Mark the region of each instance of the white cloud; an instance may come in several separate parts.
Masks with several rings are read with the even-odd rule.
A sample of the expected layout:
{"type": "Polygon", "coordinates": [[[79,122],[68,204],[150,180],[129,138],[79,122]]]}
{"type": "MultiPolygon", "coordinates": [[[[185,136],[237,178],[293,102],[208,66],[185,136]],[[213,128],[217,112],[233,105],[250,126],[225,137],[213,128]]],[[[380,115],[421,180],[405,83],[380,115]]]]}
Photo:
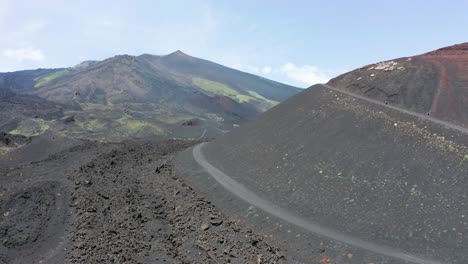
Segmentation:
{"type": "Polygon", "coordinates": [[[292,85],[309,87],[314,84],[328,82],[332,77],[336,75],[336,71],[325,70],[313,65],[302,65],[300,66],[293,63],[286,63],[280,66],[272,66],[268,65],[262,66],[255,66],[247,64],[237,63],[225,63],[230,67],[267,78],[292,85]]]}
{"type": "Polygon", "coordinates": [[[18,61],[18,62],[29,61],[41,61],[45,60],[45,56],[42,50],[33,48],[32,47],[28,47],[26,48],[12,49],[8,49],[4,51],[3,50],[3,55],[8,58],[14,59],[18,61]]]}
{"type": "Polygon", "coordinates": [[[283,74],[284,74],[289,78],[297,82],[309,85],[320,83],[325,83],[329,81],[332,76],[329,72],[322,70],[315,66],[311,65],[306,65],[298,66],[292,63],[286,63],[278,69],[283,74]]]}
{"type": "Polygon", "coordinates": [[[264,66],[261,70],[262,73],[265,74],[270,74],[272,71],[273,70],[271,66],[264,66]]]}

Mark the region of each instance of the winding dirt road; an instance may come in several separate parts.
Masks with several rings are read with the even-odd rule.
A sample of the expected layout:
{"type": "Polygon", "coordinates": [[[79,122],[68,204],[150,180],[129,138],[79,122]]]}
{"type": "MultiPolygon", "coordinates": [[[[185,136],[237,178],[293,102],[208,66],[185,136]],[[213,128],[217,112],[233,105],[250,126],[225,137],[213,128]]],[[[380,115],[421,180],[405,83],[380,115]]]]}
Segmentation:
{"type": "Polygon", "coordinates": [[[203,154],[202,149],[205,142],[194,147],[192,152],[194,160],[212,177],[225,188],[239,198],[252,205],[268,213],[291,224],[295,225],[315,234],[335,240],[362,249],[385,256],[411,263],[424,264],[443,264],[436,260],[429,259],[406,252],[400,249],[396,249],[392,248],[345,234],[335,230],[317,224],[295,213],[279,207],[272,202],[264,199],[255,193],[233,179],[220,170],[209,163],[203,154]]]}
{"type": "Polygon", "coordinates": [[[401,108],[381,102],[382,101],[375,100],[368,97],[358,95],[344,90],[338,89],[326,84],[320,86],[322,86],[334,91],[356,98],[369,102],[382,106],[413,116],[419,118],[423,120],[428,120],[435,123],[442,125],[448,128],[462,132],[468,135],[468,129],[457,125],[434,118],[430,116],[421,114],[414,112],[401,108]]]}

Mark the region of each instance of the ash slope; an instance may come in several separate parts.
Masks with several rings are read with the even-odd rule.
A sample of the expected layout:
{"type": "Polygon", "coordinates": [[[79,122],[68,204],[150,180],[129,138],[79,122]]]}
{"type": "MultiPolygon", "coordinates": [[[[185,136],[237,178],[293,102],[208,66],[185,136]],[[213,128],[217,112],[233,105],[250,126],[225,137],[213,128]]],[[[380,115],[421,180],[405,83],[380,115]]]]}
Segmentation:
{"type": "MultiPolygon", "coordinates": [[[[60,120],[64,115],[64,111],[67,107],[44,99],[33,95],[20,94],[13,92],[8,89],[0,89],[0,165],[4,159],[3,154],[11,152],[31,143],[33,141],[37,142],[37,140],[31,138],[38,135],[42,135],[55,120],[60,120]]],[[[31,151],[24,151],[24,157],[33,155],[31,151]]]]}
{"type": "Polygon", "coordinates": [[[356,70],[349,72],[330,80],[329,85],[402,107],[417,112],[427,114],[436,118],[454,123],[461,126],[468,127],[468,43],[463,43],[413,57],[407,57],[365,66],[356,70]]]}
{"type": "Polygon", "coordinates": [[[9,89],[15,91],[27,91],[32,89],[37,83],[40,78],[46,76],[53,74],[60,71],[65,69],[38,69],[36,70],[28,70],[13,72],[0,73],[0,89],[9,89]]]}
{"type": "MultiPolygon", "coordinates": [[[[466,198],[465,191],[468,187],[468,135],[458,130],[449,129],[442,125],[335,91],[322,86],[315,86],[263,114],[259,118],[204,146],[203,153],[208,162],[262,198],[311,222],[347,236],[422,258],[444,263],[465,263],[468,258],[467,250],[468,240],[466,198]]],[[[287,238],[294,247],[308,246],[326,249],[328,259],[345,263],[401,263],[401,260],[334,241],[310,233],[299,237],[291,235],[287,238]],[[352,260],[342,256],[349,256],[350,251],[352,260]]],[[[276,229],[276,235],[287,234],[286,230],[276,229]]],[[[304,259],[308,258],[307,254],[297,253],[304,259]]],[[[186,156],[181,155],[182,164],[186,156]]]]}

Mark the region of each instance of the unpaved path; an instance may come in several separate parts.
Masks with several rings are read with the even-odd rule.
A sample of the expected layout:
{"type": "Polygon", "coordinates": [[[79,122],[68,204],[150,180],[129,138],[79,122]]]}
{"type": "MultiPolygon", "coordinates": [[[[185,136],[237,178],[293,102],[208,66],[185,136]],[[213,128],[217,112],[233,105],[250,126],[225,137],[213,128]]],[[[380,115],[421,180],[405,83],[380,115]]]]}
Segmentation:
{"type": "Polygon", "coordinates": [[[207,161],[202,151],[203,143],[194,147],[192,152],[194,159],[205,171],[225,188],[234,194],[239,198],[252,205],[276,217],[296,226],[303,228],[308,231],[323,237],[327,237],[336,241],[345,243],[358,248],[406,262],[420,264],[441,264],[443,263],[406,252],[400,249],[394,249],[371,241],[367,241],[343,233],[315,223],[291,211],[289,211],[276,205],[272,202],[264,199],[230,177],[207,161]]]}

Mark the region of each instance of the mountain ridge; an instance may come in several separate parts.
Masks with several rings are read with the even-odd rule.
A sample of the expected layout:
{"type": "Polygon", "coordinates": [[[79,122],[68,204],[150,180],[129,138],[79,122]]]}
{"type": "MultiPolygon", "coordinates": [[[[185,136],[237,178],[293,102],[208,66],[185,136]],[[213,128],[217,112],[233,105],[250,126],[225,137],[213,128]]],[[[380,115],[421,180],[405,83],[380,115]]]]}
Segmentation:
{"type": "Polygon", "coordinates": [[[65,137],[118,141],[125,138],[151,137],[156,138],[208,138],[218,136],[251,119],[301,90],[295,87],[275,82],[250,74],[226,67],[210,61],[190,56],[179,50],[164,56],[145,54],[136,56],[124,54],[115,56],[99,61],[85,61],[70,68],[44,69],[16,73],[0,74],[0,90],[8,89],[16,93],[28,95],[28,100],[36,96],[53,104],[63,106],[62,120],[45,121],[39,120],[26,121],[18,123],[18,127],[0,127],[0,131],[29,134],[32,129],[47,127],[65,137]],[[2,85],[2,76],[8,76],[3,78],[8,85],[2,85]]]}

